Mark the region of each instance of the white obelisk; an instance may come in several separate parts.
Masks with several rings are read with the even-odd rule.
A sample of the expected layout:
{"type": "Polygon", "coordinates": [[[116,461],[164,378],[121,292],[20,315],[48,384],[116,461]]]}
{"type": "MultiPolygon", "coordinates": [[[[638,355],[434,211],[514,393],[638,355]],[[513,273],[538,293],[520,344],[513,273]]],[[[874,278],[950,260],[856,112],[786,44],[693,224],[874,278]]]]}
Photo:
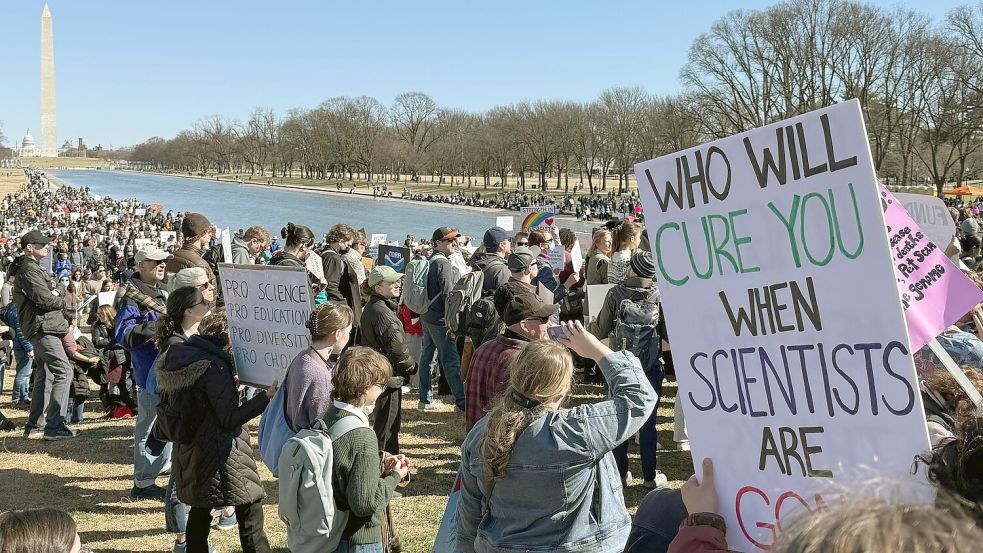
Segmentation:
{"type": "Polygon", "coordinates": [[[54,51],[52,22],[51,13],[46,3],[41,16],[41,154],[45,157],[58,157],[57,137],[55,86],[54,51]]]}

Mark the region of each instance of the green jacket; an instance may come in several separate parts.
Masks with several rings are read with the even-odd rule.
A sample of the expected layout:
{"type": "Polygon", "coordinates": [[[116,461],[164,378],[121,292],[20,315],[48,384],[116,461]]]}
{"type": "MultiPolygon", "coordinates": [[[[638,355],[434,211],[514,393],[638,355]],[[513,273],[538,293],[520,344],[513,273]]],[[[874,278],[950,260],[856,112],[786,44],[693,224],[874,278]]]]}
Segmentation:
{"type": "MultiPolygon", "coordinates": [[[[381,459],[376,436],[371,427],[363,427],[350,431],[333,443],[333,489],[338,508],[349,511],[350,515],[342,539],[357,544],[381,543],[380,513],[388,504],[401,478],[395,471],[386,476],[381,476],[381,459]]],[[[321,418],[329,428],[343,417],[356,415],[332,405],[321,418]]]]}

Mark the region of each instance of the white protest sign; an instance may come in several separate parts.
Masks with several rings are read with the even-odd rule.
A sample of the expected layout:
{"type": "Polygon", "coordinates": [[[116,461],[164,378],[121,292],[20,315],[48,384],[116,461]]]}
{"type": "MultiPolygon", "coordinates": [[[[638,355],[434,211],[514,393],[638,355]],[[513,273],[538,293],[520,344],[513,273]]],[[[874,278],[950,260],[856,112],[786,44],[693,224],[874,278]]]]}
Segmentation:
{"type": "Polygon", "coordinates": [[[219,234],[219,239],[223,249],[224,259],[228,260],[232,260],[231,237],[231,233],[230,229],[226,226],[219,234]]]}
{"type": "Polygon", "coordinates": [[[98,297],[98,306],[109,305],[113,305],[115,301],[116,291],[110,291],[106,292],[99,292],[98,297]]]}
{"type": "Polygon", "coordinates": [[[298,267],[221,264],[219,274],[226,306],[235,363],[240,379],[244,382],[267,387],[275,380],[282,383],[285,372],[295,356],[309,346],[310,336],[305,325],[311,312],[311,298],[306,269],[298,267]]]}
{"type": "Polygon", "coordinates": [[[176,231],[160,231],[159,236],[162,247],[166,247],[170,245],[175,244],[176,246],[176,231]]]}
{"type": "MultiPolygon", "coordinates": [[[[728,526],[727,545],[741,551],[768,550],[782,521],[833,502],[844,489],[860,496],[880,492],[873,480],[910,480],[913,458],[929,449],[925,420],[860,106],[853,100],[635,166],[656,268],[697,475],[702,478],[701,460],[713,458],[720,511],[728,526]]],[[[895,493],[911,501],[932,501],[934,489],[920,481],[895,493]]]]}
{"type": "Polygon", "coordinates": [[[135,248],[138,250],[149,246],[152,244],[152,240],[148,238],[138,238],[134,240],[135,248]]]}
{"type": "MultiPolygon", "coordinates": [[[[591,324],[598,316],[605,300],[607,293],[616,285],[610,284],[598,284],[594,285],[585,285],[586,294],[585,315],[585,326],[591,324]]],[[[603,335],[602,339],[607,337],[603,335]]]]}
{"type": "Polygon", "coordinates": [[[544,284],[538,282],[537,291],[537,295],[542,302],[548,304],[554,304],[554,296],[553,292],[548,289],[544,284]]]}
{"type": "Polygon", "coordinates": [[[582,252],[579,240],[574,242],[570,253],[573,270],[575,273],[579,273],[580,270],[584,263],[583,252],[582,252]]]}
{"type": "Polygon", "coordinates": [[[502,229],[510,232],[514,230],[514,216],[496,216],[496,222],[495,226],[502,228],[502,229]]]}
{"type": "Polygon", "coordinates": [[[583,252],[589,252],[593,244],[593,239],[592,234],[583,232],[576,232],[575,234],[578,242],[583,252]]]}
{"type": "Polygon", "coordinates": [[[937,245],[944,251],[951,241],[956,231],[956,226],[949,212],[948,208],[940,198],[932,196],[917,194],[898,193],[893,195],[901,203],[912,219],[931,241],[937,245]]]}
{"type": "Polygon", "coordinates": [[[309,271],[320,279],[324,277],[323,270],[323,263],[320,257],[314,251],[310,251],[307,260],[306,258],[305,265],[309,271]]]}
{"type": "Polygon", "coordinates": [[[557,239],[555,246],[548,251],[549,261],[555,271],[563,271],[565,264],[565,249],[557,239]]]}
{"type": "Polygon", "coordinates": [[[110,214],[106,216],[107,223],[108,222],[114,222],[118,219],[118,215],[114,214],[110,214]]]}
{"type": "Polygon", "coordinates": [[[550,230],[554,227],[554,214],[552,208],[548,206],[529,206],[520,208],[520,216],[522,220],[519,231],[526,232],[537,229],[550,230]]]}
{"type": "Polygon", "coordinates": [[[370,258],[374,260],[378,258],[379,246],[386,243],[387,238],[387,234],[372,234],[370,238],[369,254],[370,258]]]}
{"type": "Polygon", "coordinates": [[[81,213],[77,212],[70,212],[69,215],[70,221],[74,223],[75,221],[76,223],[81,216],[81,213]]]}
{"type": "Polygon", "coordinates": [[[139,216],[145,216],[146,214],[146,209],[144,208],[136,208],[134,211],[134,215],[139,216]]]}

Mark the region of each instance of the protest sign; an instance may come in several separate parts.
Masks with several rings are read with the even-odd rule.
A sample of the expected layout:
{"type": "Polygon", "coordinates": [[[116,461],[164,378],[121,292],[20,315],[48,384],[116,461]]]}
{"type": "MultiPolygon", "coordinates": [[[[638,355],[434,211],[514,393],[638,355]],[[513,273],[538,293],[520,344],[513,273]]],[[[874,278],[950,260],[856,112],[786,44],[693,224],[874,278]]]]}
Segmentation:
{"type": "Polygon", "coordinates": [[[586,294],[584,314],[585,312],[585,326],[591,324],[598,316],[605,300],[608,291],[616,285],[611,284],[597,284],[593,285],[585,285],[586,294]]]}
{"type": "Polygon", "coordinates": [[[171,245],[176,245],[176,231],[160,231],[159,236],[162,247],[165,248],[171,245]]]}
{"type": "Polygon", "coordinates": [[[137,250],[147,247],[152,245],[152,240],[148,238],[138,238],[134,240],[134,245],[137,250]]]}
{"type": "Polygon", "coordinates": [[[529,206],[520,208],[520,216],[522,220],[520,231],[527,232],[537,229],[551,230],[554,225],[554,213],[549,206],[529,206]]]}
{"type": "Polygon", "coordinates": [[[77,212],[70,212],[69,214],[69,218],[72,223],[76,223],[81,216],[81,213],[77,212]]]}
{"type": "MultiPolygon", "coordinates": [[[[889,245],[859,102],[853,100],[657,159],[635,165],[656,267],[697,476],[703,458],[713,459],[720,510],[727,523],[728,546],[741,551],[767,550],[784,522],[806,510],[821,509],[845,489],[860,495],[876,493],[870,484],[875,477],[910,481],[913,458],[930,447],[889,245]]],[[[930,501],[935,492],[922,481],[897,490],[897,495],[913,501],[930,501]]]]}
{"type": "Polygon", "coordinates": [[[116,293],[116,291],[110,291],[106,292],[99,292],[98,297],[98,306],[109,305],[114,305],[116,293]]]}
{"type": "Polygon", "coordinates": [[[312,250],[305,261],[306,268],[320,279],[324,277],[323,270],[323,263],[320,257],[312,250]]]}
{"type": "Polygon", "coordinates": [[[110,214],[106,216],[106,221],[111,223],[117,221],[118,219],[118,215],[116,214],[110,214]]]}
{"type": "Polygon", "coordinates": [[[227,227],[221,230],[218,237],[222,247],[224,257],[222,258],[230,261],[232,260],[231,239],[232,234],[229,228],[227,227]]]}
{"type": "Polygon", "coordinates": [[[502,229],[510,232],[514,230],[514,216],[496,216],[496,222],[495,226],[502,228],[502,229]]]}
{"type": "Polygon", "coordinates": [[[144,208],[136,208],[134,211],[134,215],[137,216],[141,216],[141,217],[146,215],[146,209],[144,208]]]}
{"type": "Polygon", "coordinates": [[[584,255],[580,245],[580,241],[575,241],[570,252],[572,267],[574,272],[579,273],[584,263],[584,255]]]}
{"type": "Polygon", "coordinates": [[[558,238],[555,244],[548,252],[549,261],[555,271],[560,271],[564,269],[565,263],[565,250],[561,243],[560,245],[558,238]]]}
{"type": "Polygon", "coordinates": [[[949,212],[948,208],[940,198],[928,195],[898,193],[893,196],[903,205],[904,209],[927,237],[944,251],[951,241],[956,232],[956,226],[949,212]]]}
{"type": "Polygon", "coordinates": [[[379,246],[379,253],[376,261],[377,265],[383,265],[391,267],[398,272],[405,273],[408,264],[411,258],[411,251],[407,248],[383,244],[379,246]]]}
{"type": "Polygon", "coordinates": [[[305,268],[298,267],[219,264],[219,276],[225,301],[234,358],[239,377],[243,382],[265,387],[277,381],[282,383],[285,372],[295,356],[310,344],[310,334],[305,326],[311,311],[312,301],[305,268]]]}
{"type": "MultiPolygon", "coordinates": [[[[944,255],[943,246],[929,239],[925,232],[912,219],[900,201],[883,186],[879,186],[887,229],[906,318],[912,351],[917,351],[978,304],[983,302],[983,292],[944,255]]],[[[944,216],[951,221],[947,210],[944,216]]]]}
{"type": "Polygon", "coordinates": [[[548,289],[545,285],[540,282],[537,287],[537,295],[541,301],[547,304],[554,304],[554,296],[553,292],[548,289]]]}
{"type": "Polygon", "coordinates": [[[369,252],[368,250],[369,255],[373,260],[378,258],[379,245],[384,244],[387,239],[387,234],[372,234],[370,239],[369,252]]]}

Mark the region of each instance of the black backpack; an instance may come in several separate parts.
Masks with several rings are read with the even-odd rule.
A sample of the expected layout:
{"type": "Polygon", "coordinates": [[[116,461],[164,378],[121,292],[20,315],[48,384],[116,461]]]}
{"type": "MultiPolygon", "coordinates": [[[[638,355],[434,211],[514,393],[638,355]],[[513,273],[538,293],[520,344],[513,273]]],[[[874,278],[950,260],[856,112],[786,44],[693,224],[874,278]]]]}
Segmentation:
{"type": "Polygon", "coordinates": [[[482,344],[494,338],[504,332],[504,324],[497,312],[492,297],[483,297],[472,303],[468,313],[468,335],[471,339],[475,350],[482,344]]]}
{"type": "Polygon", "coordinates": [[[220,241],[202,253],[202,259],[209,264],[213,274],[218,275],[218,264],[226,261],[224,258],[224,250],[220,241]]]}
{"type": "Polygon", "coordinates": [[[619,351],[627,350],[633,353],[641,362],[642,367],[646,370],[658,363],[661,352],[661,338],[657,330],[661,312],[658,293],[654,292],[646,298],[634,299],[632,297],[622,298],[618,305],[614,325],[610,335],[610,346],[612,350],[619,351]]]}

